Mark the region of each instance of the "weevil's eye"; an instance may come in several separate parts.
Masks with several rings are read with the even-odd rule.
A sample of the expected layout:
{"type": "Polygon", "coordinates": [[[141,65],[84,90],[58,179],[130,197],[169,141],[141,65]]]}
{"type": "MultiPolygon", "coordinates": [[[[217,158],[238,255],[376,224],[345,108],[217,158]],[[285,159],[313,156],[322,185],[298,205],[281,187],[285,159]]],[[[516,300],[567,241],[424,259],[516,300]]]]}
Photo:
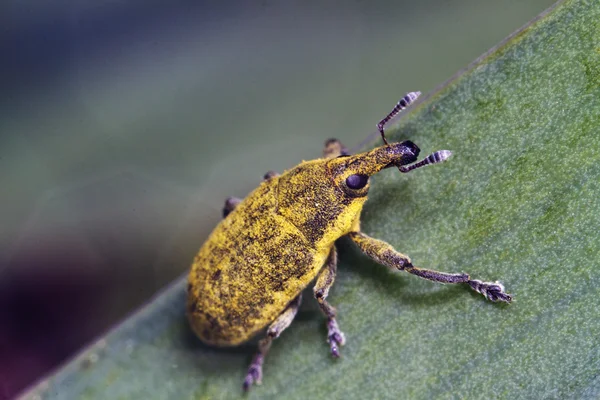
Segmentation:
{"type": "Polygon", "coordinates": [[[350,175],[346,180],[346,185],[351,189],[357,190],[360,189],[364,188],[367,184],[368,182],[369,176],[360,174],[353,174],[355,175],[350,175]]]}

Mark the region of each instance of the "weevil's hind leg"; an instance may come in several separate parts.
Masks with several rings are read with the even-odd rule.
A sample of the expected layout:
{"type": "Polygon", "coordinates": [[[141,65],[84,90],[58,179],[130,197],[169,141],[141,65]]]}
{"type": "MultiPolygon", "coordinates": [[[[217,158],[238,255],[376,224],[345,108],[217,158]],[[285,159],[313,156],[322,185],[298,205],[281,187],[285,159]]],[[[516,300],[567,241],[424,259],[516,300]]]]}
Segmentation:
{"type": "Polygon", "coordinates": [[[298,295],[269,327],[267,331],[266,337],[260,340],[258,352],[256,353],[250,366],[243,384],[243,389],[247,392],[254,383],[261,384],[262,378],[262,367],[264,359],[270,348],[274,339],[278,338],[281,333],[291,324],[297,313],[302,300],[302,294],[298,295]]]}
{"type": "Polygon", "coordinates": [[[323,157],[328,159],[335,158],[342,156],[346,156],[351,155],[349,151],[338,139],[333,138],[326,140],[324,145],[323,152],[323,157]]]}
{"type": "Polygon", "coordinates": [[[327,325],[328,329],[327,340],[330,346],[332,356],[336,358],[340,357],[339,347],[345,345],[345,337],[339,328],[336,319],[336,309],[326,301],[330,289],[333,285],[337,269],[337,253],[335,245],[330,252],[325,266],[318,276],[316,283],[313,289],[314,297],[318,302],[321,309],[327,318],[327,325]]]}
{"type": "Polygon", "coordinates": [[[234,197],[228,197],[225,201],[222,211],[223,218],[227,217],[227,215],[233,211],[242,200],[238,198],[234,197]]]}
{"type": "Polygon", "coordinates": [[[471,279],[469,275],[463,273],[457,274],[447,273],[418,268],[412,265],[409,257],[398,252],[389,244],[383,241],[376,239],[370,237],[361,232],[353,232],[348,235],[358,246],[364,253],[377,262],[390,268],[405,271],[412,274],[435,282],[456,284],[459,283],[467,283],[475,291],[481,294],[493,302],[503,302],[510,303],[512,299],[511,295],[506,293],[503,285],[498,282],[485,282],[475,279],[471,279]]]}

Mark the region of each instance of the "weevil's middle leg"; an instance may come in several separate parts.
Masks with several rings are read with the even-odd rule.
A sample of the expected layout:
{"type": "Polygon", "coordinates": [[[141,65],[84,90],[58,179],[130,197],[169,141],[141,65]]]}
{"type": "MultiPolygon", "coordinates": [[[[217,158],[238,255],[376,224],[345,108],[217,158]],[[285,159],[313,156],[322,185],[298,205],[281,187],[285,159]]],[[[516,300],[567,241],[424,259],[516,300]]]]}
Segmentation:
{"type": "MultiPolygon", "coordinates": [[[[335,158],[344,155],[350,155],[348,149],[337,139],[332,138],[327,140],[324,145],[323,154],[323,158],[335,158]]],[[[225,201],[225,203],[222,211],[223,219],[236,208],[239,203],[243,200],[235,197],[228,197],[225,201]]],[[[263,175],[264,182],[280,175],[274,171],[269,171],[263,175]]]]}
{"type": "Polygon", "coordinates": [[[338,139],[332,138],[327,140],[326,139],[324,146],[322,154],[323,154],[323,158],[329,159],[334,158],[341,156],[345,156],[350,155],[349,151],[338,139]]]}
{"type": "Polygon", "coordinates": [[[241,203],[242,199],[241,199],[234,197],[228,197],[225,201],[222,211],[222,214],[223,218],[227,217],[237,206],[241,203]]]}
{"type": "MultiPolygon", "coordinates": [[[[225,201],[222,211],[223,218],[227,217],[227,215],[233,211],[242,201],[242,199],[234,197],[228,197],[225,201]]],[[[263,179],[265,181],[280,175],[276,172],[272,171],[268,171],[268,172],[264,174],[263,179]]]]}
{"type": "Polygon", "coordinates": [[[409,257],[398,252],[389,244],[383,241],[372,238],[361,232],[353,232],[348,235],[358,246],[364,253],[377,262],[394,269],[402,270],[425,279],[437,282],[454,284],[459,283],[467,283],[474,290],[494,302],[500,301],[510,303],[512,299],[511,295],[506,293],[503,285],[498,282],[485,282],[475,279],[471,279],[469,275],[463,273],[457,274],[447,273],[418,268],[412,265],[409,257]]]}
{"type": "Polygon", "coordinates": [[[319,275],[313,290],[314,296],[318,302],[321,309],[328,319],[327,323],[328,331],[327,340],[330,346],[332,356],[336,357],[340,357],[339,347],[345,345],[345,337],[339,328],[336,319],[336,309],[326,301],[329,291],[334,282],[337,268],[337,252],[335,246],[333,246],[326,262],[325,266],[319,275]]]}
{"type": "Polygon", "coordinates": [[[288,328],[298,312],[302,299],[302,293],[296,297],[268,328],[266,337],[259,341],[259,348],[249,368],[245,379],[243,385],[244,390],[247,392],[254,383],[261,384],[262,378],[262,367],[264,359],[270,348],[274,339],[278,338],[283,331],[288,328]]]}

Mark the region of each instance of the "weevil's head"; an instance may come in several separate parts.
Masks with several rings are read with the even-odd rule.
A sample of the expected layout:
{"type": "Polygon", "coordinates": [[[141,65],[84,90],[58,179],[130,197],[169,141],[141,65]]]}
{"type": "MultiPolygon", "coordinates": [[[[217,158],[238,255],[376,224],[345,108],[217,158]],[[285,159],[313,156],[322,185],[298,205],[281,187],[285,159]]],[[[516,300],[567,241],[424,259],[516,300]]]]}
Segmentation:
{"type": "Polygon", "coordinates": [[[385,168],[410,164],[416,161],[420,151],[417,145],[410,141],[406,141],[401,143],[394,143],[376,148],[370,151],[352,156],[343,156],[330,160],[328,164],[333,181],[336,187],[340,188],[348,198],[356,198],[367,197],[369,186],[369,178],[373,175],[385,168]]]}
{"type": "Polygon", "coordinates": [[[320,159],[303,163],[281,175],[278,182],[278,213],[286,218],[302,231],[308,239],[314,242],[323,241],[324,247],[358,226],[361,211],[368,194],[370,177],[385,168],[410,164],[416,160],[420,150],[413,142],[406,141],[379,147],[365,153],[328,159],[320,159]]]}

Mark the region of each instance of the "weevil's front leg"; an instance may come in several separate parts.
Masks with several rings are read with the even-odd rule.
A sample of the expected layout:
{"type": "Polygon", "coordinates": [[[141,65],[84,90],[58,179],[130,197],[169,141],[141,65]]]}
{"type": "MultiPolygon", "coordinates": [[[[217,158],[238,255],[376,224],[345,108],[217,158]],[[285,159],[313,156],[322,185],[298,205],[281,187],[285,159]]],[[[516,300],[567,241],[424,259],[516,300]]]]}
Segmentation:
{"type": "Polygon", "coordinates": [[[328,319],[327,323],[328,331],[327,340],[330,346],[332,356],[336,358],[340,356],[339,347],[345,345],[345,337],[339,328],[335,318],[336,314],[336,309],[326,301],[329,291],[334,282],[337,268],[337,252],[334,245],[330,252],[325,266],[319,275],[313,290],[314,296],[318,302],[321,309],[328,319]]]}
{"type": "Polygon", "coordinates": [[[264,359],[270,348],[274,339],[278,338],[281,333],[290,325],[297,313],[302,300],[302,294],[298,295],[269,327],[267,331],[266,337],[259,341],[259,348],[249,368],[245,379],[243,385],[244,390],[247,392],[254,383],[261,384],[262,378],[262,367],[264,359]]]}
{"type": "Polygon", "coordinates": [[[468,283],[472,289],[494,302],[500,301],[510,303],[512,299],[511,295],[506,293],[503,285],[498,282],[484,282],[479,280],[471,279],[468,274],[453,274],[418,268],[412,265],[409,257],[398,252],[389,244],[383,241],[372,238],[361,232],[353,232],[348,235],[358,246],[364,253],[377,262],[381,264],[395,269],[402,270],[425,279],[442,283],[468,283]]]}

